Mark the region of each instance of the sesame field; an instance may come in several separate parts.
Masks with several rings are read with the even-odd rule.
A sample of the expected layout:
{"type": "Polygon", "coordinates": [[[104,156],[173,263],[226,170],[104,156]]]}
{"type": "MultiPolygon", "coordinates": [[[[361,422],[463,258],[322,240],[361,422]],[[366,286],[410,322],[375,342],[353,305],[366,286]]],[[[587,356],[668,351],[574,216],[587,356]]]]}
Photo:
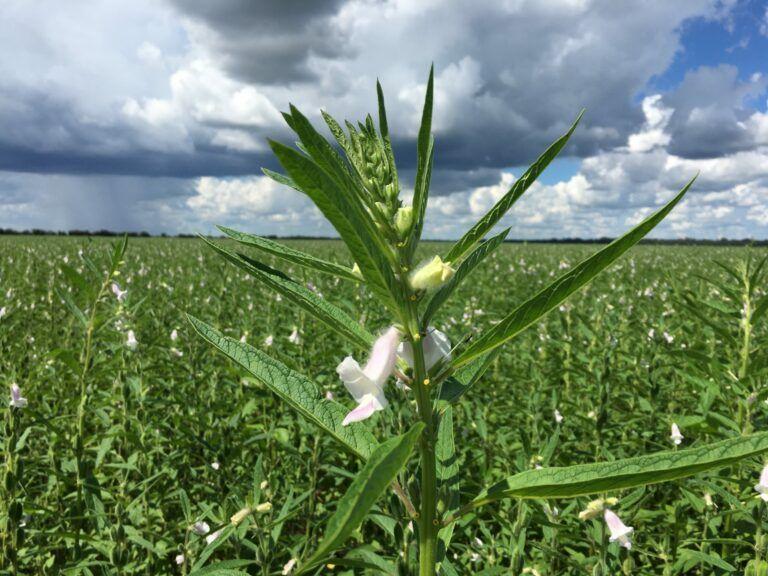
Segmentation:
{"type": "MultiPolygon", "coordinates": [[[[315,418],[292,393],[309,390],[316,405],[347,413],[356,406],[336,369],[349,354],[363,361],[369,351],[307,313],[305,309],[214,252],[202,239],[129,238],[125,247],[119,239],[0,236],[0,386],[3,395],[0,440],[0,575],[243,575],[296,574],[334,526],[328,523],[365,462],[354,449],[339,449],[339,437],[320,433],[315,418]],[[250,355],[248,346],[271,356],[278,364],[256,366],[257,354],[232,360],[197,333],[187,314],[231,339],[220,345],[250,355]],[[270,384],[279,380],[286,397],[281,399],[270,384]]],[[[441,422],[452,421],[452,433],[437,439],[438,521],[454,520],[438,558],[440,574],[618,575],[767,574],[768,518],[760,490],[768,491],[768,476],[761,478],[765,447],[732,461],[724,443],[768,429],[768,306],[764,248],[638,245],[560,305],[508,341],[460,402],[440,404],[441,422]],[[700,452],[679,478],[662,463],[634,485],[617,475],[586,495],[560,480],[518,490],[482,506],[471,504],[487,487],[523,472],[665,452],[673,455],[705,445],[720,447],[700,452]]],[[[506,243],[489,255],[431,318],[456,353],[601,246],[506,243]]],[[[306,571],[315,574],[407,574],[417,560],[418,514],[407,505],[419,493],[414,454],[353,527],[335,543],[333,555],[306,571]]],[[[367,333],[378,335],[393,322],[379,298],[350,278],[316,273],[245,247],[236,249],[282,271],[269,282],[294,282],[355,320],[367,333]]],[[[363,432],[382,444],[411,428],[416,401],[404,378],[390,377],[383,390],[389,405],[366,420],[335,428],[342,442],[352,446],[363,432]]],[[[353,262],[342,242],[289,240],[288,246],[351,269],[353,262]]],[[[447,251],[448,245],[425,242],[418,247],[423,259],[447,251]]],[[[215,240],[234,251],[235,241],[215,240]]]]}

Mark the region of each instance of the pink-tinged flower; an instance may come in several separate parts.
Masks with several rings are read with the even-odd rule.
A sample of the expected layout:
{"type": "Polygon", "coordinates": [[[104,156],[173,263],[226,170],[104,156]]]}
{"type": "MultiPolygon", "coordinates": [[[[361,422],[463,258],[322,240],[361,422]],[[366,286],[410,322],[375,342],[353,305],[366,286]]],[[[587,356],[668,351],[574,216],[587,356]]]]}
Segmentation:
{"type": "MultiPolygon", "coordinates": [[[[424,359],[427,372],[436,364],[442,360],[449,360],[451,355],[451,344],[447,336],[442,332],[430,326],[423,341],[424,359]]],[[[413,350],[410,342],[402,342],[398,348],[398,354],[409,366],[413,367],[414,363],[413,350]]]]}
{"type": "Polygon", "coordinates": [[[12,383],[10,389],[11,399],[9,405],[14,408],[20,409],[26,407],[28,404],[28,400],[21,396],[21,389],[16,383],[12,383]]]}
{"type": "Polygon", "coordinates": [[[127,333],[126,345],[130,350],[134,350],[137,348],[138,344],[135,334],[133,330],[129,330],[127,333]]]}
{"type": "Polygon", "coordinates": [[[753,488],[758,492],[760,497],[763,501],[768,502],[768,464],[763,469],[760,476],[759,483],[753,488]]]}
{"type": "Polygon", "coordinates": [[[269,347],[270,347],[273,345],[273,341],[274,339],[272,335],[268,335],[265,339],[264,342],[264,346],[269,347]]]}
{"type": "Polygon", "coordinates": [[[604,513],[604,518],[607,526],[610,532],[610,542],[614,542],[618,541],[620,545],[630,550],[632,546],[629,536],[633,533],[634,529],[632,527],[626,526],[616,514],[609,509],[606,509],[604,513]]]}
{"type": "Polygon", "coordinates": [[[677,424],[672,422],[671,429],[671,433],[670,438],[676,447],[681,444],[684,437],[681,432],[677,424]]]}
{"type": "Polygon", "coordinates": [[[297,562],[296,558],[292,558],[284,565],[281,573],[283,576],[287,576],[292,573],[293,570],[297,562]]]}
{"type": "Polygon", "coordinates": [[[128,290],[121,290],[120,286],[114,281],[111,285],[111,289],[114,294],[119,302],[123,302],[125,300],[128,290]]]}
{"type": "Polygon", "coordinates": [[[395,367],[396,353],[400,339],[400,335],[396,328],[391,327],[377,339],[372,348],[370,356],[364,368],[361,368],[357,361],[351,356],[346,357],[337,367],[337,372],[347,389],[358,404],[356,408],[349,412],[341,424],[345,425],[367,419],[375,412],[384,409],[388,404],[382,388],[395,367]]]}
{"type": "Polygon", "coordinates": [[[223,528],[220,529],[206,536],[206,543],[209,545],[213,542],[220,536],[223,531],[223,528]]]}
{"type": "Polygon", "coordinates": [[[328,390],[327,390],[325,394],[325,399],[330,401],[334,400],[334,395],[332,391],[328,390]]]}
{"type": "Polygon", "coordinates": [[[192,527],[192,531],[196,534],[202,536],[208,534],[210,531],[210,526],[204,521],[196,521],[192,527]]]}

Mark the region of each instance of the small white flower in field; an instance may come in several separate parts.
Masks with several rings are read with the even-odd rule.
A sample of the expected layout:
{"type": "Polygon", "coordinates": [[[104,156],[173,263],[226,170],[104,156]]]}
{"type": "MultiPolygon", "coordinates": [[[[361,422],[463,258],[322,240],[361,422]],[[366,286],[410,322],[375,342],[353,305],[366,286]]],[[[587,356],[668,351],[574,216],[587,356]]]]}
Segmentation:
{"type": "Polygon", "coordinates": [[[554,409],[554,417],[557,424],[563,423],[562,422],[564,418],[558,409],[554,409]]]}
{"type": "Polygon", "coordinates": [[[183,356],[183,352],[178,349],[174,347],[171,347],[170,351],[173,355],[177,357],[181,357],[183,356]]]}
{"type": "Polygon", "coordinates": [[[473,542],[477,547],[482,548],[484,545],[483,541],[478,537],[475,537],[473,541],[473,542]]]}
{"type": "Polygon", "coordinates": [[[648,338],[652,340],[655,338],[655,329],[651,328],[648,332],[648,338]]]}
{"type": "Polygon", "coordinates": [[[292,558],[284,565],[281,574],[284,576],[291,574],[297,562],[297,559],[293,558],[292,558]]]}
{"type": "Polygon", "coordinates": [[[127,332],[126,346],[131,350],[135,350],[138,345],[138,342],[135,335],[134,331],[132,329],[127,332]]]}
{"type": "Polygon", "coordinates": [[[670,438],[673,443],[677,446],[681,444],[684,437],[681,432],[677,424],[672,422],[671,429],[671,433],[670,438]]]}
{"type": "Polygon", "coordinates": [[[128,290],[121,290],[120,286],[114,281],[111,285],[111,289],[114,294],[119,302],[123,302],[125,300],[128,290]]]}
{"type": "Polygon", "coordinates": [[[240,510],[236,513],[230,517],[231,524],[236,526],[240,524],[243,520],[249,516],[252,512],[251,508],[247,507],[240,510]]]}
{"type": "Polygon", "coordinates": [[[171,341],[175,342],[178,338],[178,332],[175,328],[171,333],[170,336],[171,341]]]}
{"type": "Polygon", "coordinates": [[[240,341],[242,343],[246,343],[247,339],[247,333],[245,333],[241,336],[240,341]]]}
{"type": "Polygon", "coordinates": [[[196,534],[202,536],[208,534],[210,531],[210,526],[204,521],[196,521],[192,527],[192,531],[196,534]]]}
{"type": "Polygon", "coordinates": [[[422,290],[432,290],[438,288],[453,276],[456,271],[447,263],[443,262],[440,256],[436,255],[429,261],[422,264],[410,273],[409,278],[409,283],[412,289],[417,291],[422,290]]]}
{"type": "Polygon", "coordinates": [[[336,368],[337,372],[347,389],[359,405],[346,415],[342,423],[345,426],[351,423],[367,419],[375,412],[384,409],[388,404],[382,388],[395,367],[396,353],[401,336],[395,327],[390,327],[374,343],[367,363],[363,369],[352,356],[346,357],[336,368]]]}
{"type": "Polygon", "coordinates": [[[713,501],[711,494],[707,491],[704,495],[704,500],[706,507],[711,508],[717,508],[716,504],[713,501]]]}
{"type": "Polygon", "coordinates": [[[288,339],[292,344],[299,345],[301,342],[301,337],[300,337],[298,329],[294,326],[293,330],[288,339]]]}
{"type": "Polygon", "coordinates": [[[260,484],[260,488],[261,490],[265,490],[267,489],[269,485],[267,480],[263,480],[260,484]]]}
{"type": "Polygon", "coordinates": [[[175,556],[175,562],[177,565],[181,565],[184,563],[185,559],[185,558],[184,554],[179,554],[175,556]]]}
{"type": "Polygon", "coordinates": [[[274,339],[272,335],[268,335],[265,339],[264,341],[264,345],[267,347],[271,347],[273,345],[273,341],[274,339]]]}
{"type": "Polygon", "coordinates": [[[1,309],[0,307],[0,319],[2,319],[7,313],[7,309],[6,307],[2,307],[1,309]]]}
{"type": "Polygon", "coordinates": [[[21,389],[16,383],[12,383],[10,387],[10,391],[11,399],[9,405],[14,408],[20,409],[26,407],[28,404],[28,400],[21,396],[21,389]]]}
{"type": "Polygon", "coordinates": [[[480,555],[476,552],[472,552],[470,555],[470,561],[474,563],[479,561],[481,559],[480,555]]]}
{"type": "Polygon", "coordinates": [[[669,344],[673,343],[674,339],[674,337],[667,332],[665,330],[663,333],[663,336],[667,343],[669,344]]]}
{"type": "MultiPolygon", "coordinates": [[[[443,360],[449,360],[451,355],[451,344],[447,336],[442,332],[430,326],[423,341],[423,345],[425,366],[428,371],[439,362],[443,360]]],[[[399,356],[412,368],[414,364],[413,350],[410,342],[402,342],[399,346],[397,351],[399,356]]]]}
{"type": "Polygon", "coordinates": [[[223,528],[222,528],[206,536],[206,543],[210,545],[213,542],[220,536],[223,530],[223,528]]]}
{"type": "Polygon", "coordinates": [[[759,493],[759,497],[765,502],[768,502],[768,464],[763,469],[760,476],[759,483],[753,488],[759,493]]]}
{"type": "Polygon", "coordinates": [[[327,390],[325,394],[325,399],[330,401],[334,400],[334,395],[332,391],[328,390],[327,390]]]}
{"type": "Polygon", "coordinates": [[[277,302],[281,302],[282,300],[282,298],[280,294],[276,294],[275,299],[277,302]]]}
{"type": "Polygon", "coordinates": [[[634,531],[633,527],[626,526],[616,514],[609,509],[606,509],[604,513],[604,518],[607,526],[610,532],[610,542],[614,542],[618,541],[621,545],[629,550],[633,546],[629,537],[634,531]]]}
{"type": "Polygon", "coordinates": [[[597,417],[596,411],[592,410],[587,413],[587,417],[591,419],[596,419],[597,417]]]}
{"type": "Polygon", "coordinates": [[[212,469],[218,471],[220,468],[220,463],[217,461],[213,461],[210,465],[212,469]]]}

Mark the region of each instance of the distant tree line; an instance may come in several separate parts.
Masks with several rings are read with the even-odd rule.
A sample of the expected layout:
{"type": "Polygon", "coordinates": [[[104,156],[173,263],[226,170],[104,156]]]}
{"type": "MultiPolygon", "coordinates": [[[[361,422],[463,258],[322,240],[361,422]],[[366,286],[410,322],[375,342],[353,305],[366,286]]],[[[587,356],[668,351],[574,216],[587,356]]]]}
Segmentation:
{"type": "MultiPolygon", "coordinates": [[[[122,232],[103,229],[99,230],[83,230],[53,231],[40,229],[18,230],[7,228],[0,228],[0,235],[49,236],[100,237],[109,237],[122,236],[146,238],[154,237],[165,238],[195,238],[196,234],[179,234],[171,235],[164,233],[153,235],[146,231],[128,231],[122,232]]],[[[690,238],[668,239],[649,239],[645,238],[639,243],[649,245],[685,245],[718,246],[768,246],[768,239],[759,240],[746,238],[742,239],[702,239],[690,238]]],[[[505,243],[526,244],[607,244],[615,239],[608,237],[592,238],[555,238],[530,240],[520,239],[507,239],[505,243]]],[[[290,235],[282,236],[272,234],[264,236],[267,238],[310,241],[315,240],[334,240],[335,238],[323,236],[290,235]]],[[[426,240],[433,242],[450,242],[450,240],[426,240]]]]}

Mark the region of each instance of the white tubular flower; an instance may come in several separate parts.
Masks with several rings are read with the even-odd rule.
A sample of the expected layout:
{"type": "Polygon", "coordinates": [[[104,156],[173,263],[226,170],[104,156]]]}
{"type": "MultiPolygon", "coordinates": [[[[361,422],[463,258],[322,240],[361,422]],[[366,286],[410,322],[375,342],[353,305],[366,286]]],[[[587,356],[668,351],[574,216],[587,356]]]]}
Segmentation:
{"type": "Polygon", "coordinates": [[[453,276],[456,271],[447,263],[443,262],[440,256],[436,255],[429,261],[424,263],[410,273],[409,278],[409,284],[413,290],[432,290],[438,288],[453,276]]]}
{"type": "Polygon", "coordinates": [[[185,558],[184,554],[179,554],[175,556],[175,563],[180,566],[181,565],[184,563],[185,559],[185,558]]]}
{"type": "Polygon", "coordinates": [[[292,332],[289,336],[288,339],[292,344],[299,345],[301,342],[301,338],[298,329],[294,327],[292,332]]]}
{"type": "Polygon", "coordinates": [[[634,531],[633,527],[626,526],[616,514],[609,509],[606,509],[604,513],[604,518],[607,526],[610,532],[610,542],[619,542],[621,546],[625,547],[629,550],[633,546],[629,537],[634,531]]]}
{"type": "Polygon", "coordinates": [[[178,332],[175,328],[171,333],[170,336],[171,341],[175,342],[178,338],[178,332]]]}
{"type": "Polygon", "coordinates": [[[284,565],[281,573],[283,576],[287,576],[292,573],[293,570],[297,562],[296,558],[292,558],[284,565]]]}
{"type": "Polygon", "coordinates": [[[681,444],[684,437],[681,432],[677,424],[672,422],[671,429],[671,433],[670,438],[676,447],[681,444]]]}
{"type": "Polygon", "coordinates": [[[558,409],[554,409],[554,418],[557,424],[563,423],[562,422],[564,418],[558,409]]]}
{"type": "Polygon", "coordinates": [[[202,536],[208,534],[210,531],[210,526],[204,521],[196,521],[192,527],[192,531],[196,534],[202,536]]]}
{"type": "Polygon", "coordinates": [[[759,483],[753,488],[758,492],[759,496],[764,502],[768,502],[768,464],[763,469],[760,476],[759,483]]]}
{"type": "Polygon", "coordinates": [[[11,407],[19,409],[24,408],[28,405],[28,400],[21,396],[21,389],[16,383],[12,383],[10,387],[10,391],[11,399],[9,404],[11,407]]]}
{"type": "Polygon", "coordinates": [[[209,545],[213,542],[220,536],[223,531],[223,528],[220,529],[206,536],[206,543],[209,545]]]}
{"type": "Polygon", "coordinates": [[[391,327],[379,337],[374,344],[367,364],[363,369],[353,357],[348,356],[338,365],[336,370],[347,389],[358,404],[356,408],[347,414],[342,423],[345,426],[368,418],[375,412],[384,409],[388,404],[382,388],[395,367],[397,347],[400,341],[400,335],[396,328],[391,327]]]}
{"type": "Polygon", "coordinates": [[[120,286],[114,281],[111,285],[111,289],[114,294],[119,302],[123,302],[124,301],[128,291],[126,290],[121,290],[120,286]]]}
{"type": "Polygon", "coordinates": [[[138,344],[135,334],[133,330],[129,330],[127,333],[126,345],[130,350],[134,350],[137,348],[138,344]]]}
{"type": "MultiPolygon", "coordinates": [[[[430,326],[423,341],[423,345],[425,365],[427,372],[436,364],[442,360],[450,360],[451,352],[451,344],[447,336],[442,332],[430,326]]],[[[402,342],[398,348],[398,354],[412,369],[414,364],[413,351],[410,342],[402,342]]]]}

